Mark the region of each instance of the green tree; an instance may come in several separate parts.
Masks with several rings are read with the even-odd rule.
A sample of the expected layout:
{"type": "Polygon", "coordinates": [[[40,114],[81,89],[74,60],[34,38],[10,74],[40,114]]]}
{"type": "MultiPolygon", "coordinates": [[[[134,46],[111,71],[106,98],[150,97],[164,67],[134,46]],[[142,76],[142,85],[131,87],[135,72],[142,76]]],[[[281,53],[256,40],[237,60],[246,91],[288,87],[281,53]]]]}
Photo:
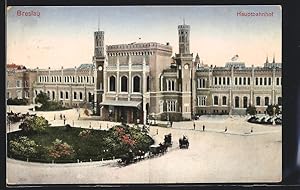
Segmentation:
{"type": "Polygon", "coordinates": [[[275,115],[274,114],[274,106],[275,108],[275,114],[279,114],[280,113],[280,109],[278,104],[274,105],[268,105],[267,109],[266,110],[267,114],[271,116],[275,115]]]}
{"type": "Polygon", "coordinates": [[[246,110],[246,113],[252,115],[256,115],[256,107],[251,105],[249,105],[246,110]]]}
{"type": "Polygon", "coordinates": [[[45,127],[49,127],[50,125],[46,119],[44,117],[40,116],[34,116],[32,117],[28,117],[21,123],[19,127],[24,131],[24,132],[29,133],[35,132],[40,133],[44,131],[45,131],[45,127]]]}
{"type": "Polygon", "coordinates": [[[27,158],[34,157],[36,156],[38,151],[37,150],[38,146],[34,141],[29,139],[29,138],[25,136],[21,136],[14,140],[9,141],[9,152],[14,156],[25,157],[27,158]]]}
{"type": "Polygon", "coordinates": [[[39,103],[43,105],[43,106],[47,106],[49,103],[49,98],[46,93],[42,92],[43,93],[39,93],[36,98],[35,100],[37,104],[38,103],[39,103]]]}

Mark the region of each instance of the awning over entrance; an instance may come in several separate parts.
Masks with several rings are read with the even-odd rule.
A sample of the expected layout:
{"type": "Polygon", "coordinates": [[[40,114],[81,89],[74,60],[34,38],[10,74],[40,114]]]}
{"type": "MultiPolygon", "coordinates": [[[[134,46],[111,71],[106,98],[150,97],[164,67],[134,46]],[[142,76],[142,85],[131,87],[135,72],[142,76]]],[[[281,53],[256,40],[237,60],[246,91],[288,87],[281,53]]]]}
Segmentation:
{"type": "Polygon", "coordinates": [[[141,101],[122,101],[106,100],[108,101],[101,102],[100,105],[116,106],[127,107],[135,107],[139,109],[141,108],[141,101]]]}

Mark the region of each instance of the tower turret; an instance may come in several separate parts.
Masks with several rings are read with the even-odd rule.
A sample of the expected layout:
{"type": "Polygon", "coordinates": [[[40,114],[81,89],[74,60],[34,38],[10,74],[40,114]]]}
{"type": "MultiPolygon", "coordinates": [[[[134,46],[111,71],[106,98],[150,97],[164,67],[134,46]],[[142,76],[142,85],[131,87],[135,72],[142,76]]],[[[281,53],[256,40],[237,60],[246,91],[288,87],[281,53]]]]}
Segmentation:
{"type": "Polygon", "coordinates": [[[190,54],[190,41],[189,43],[190,37],[190,26],[185,24],[184,22],[183,25],[179,25],[178,27],[179,43],[179,54],[190,54]]]}

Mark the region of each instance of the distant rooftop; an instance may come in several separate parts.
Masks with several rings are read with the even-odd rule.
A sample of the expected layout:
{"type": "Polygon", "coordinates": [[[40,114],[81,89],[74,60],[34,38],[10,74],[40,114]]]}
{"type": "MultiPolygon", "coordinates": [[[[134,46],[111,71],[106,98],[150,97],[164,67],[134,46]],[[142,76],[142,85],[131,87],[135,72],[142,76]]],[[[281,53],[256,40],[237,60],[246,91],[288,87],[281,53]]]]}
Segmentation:
{"type": "Polygon", "coordinates": [[[87,69],[94,68],[94,65],[92,64],[82,64],[77,68],[80,69],[87,69]]]}
{"type": "Polygon", "coordinates": [[[24,66],[22,65],[18,65],[13,63],[11,64],[7,64],[7,69],[10,70],[21,70],[28,69],[24,66]]]}

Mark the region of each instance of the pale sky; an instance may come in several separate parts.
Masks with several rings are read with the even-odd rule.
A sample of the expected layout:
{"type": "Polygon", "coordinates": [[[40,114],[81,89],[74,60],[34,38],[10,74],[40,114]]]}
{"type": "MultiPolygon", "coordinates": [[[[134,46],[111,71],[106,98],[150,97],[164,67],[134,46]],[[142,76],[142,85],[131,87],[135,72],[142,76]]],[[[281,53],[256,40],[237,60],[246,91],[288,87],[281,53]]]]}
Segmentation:
{"type": "Polygon", "coordinates": [[[241,61],[245,62],[247,66],[262,66],[268,54],[270,62],[275,54],[276,62],[281,62],[282,32],[282,14],[281,7],[276,5],[270,6],[264,6],[159,6],[85,7],[12,7],[7,11],[7,62],[24,65],[30,68],[47,68],[74,67],[84,63],[92,63],[94,43],[93,34],[98,28],[98,18],[100,18],[100,29],[105,31],[105,44],[110,45],[137,42],[153,42],[164,43],[169,42],[173,49],[173,54],[178,53],[178,39],[177,26],[182,23],[185,17],[185,23],[191,25],[190,40],[190,50],[195,56],[197,52],[204,64],[222,66],[238,53],[241,61]],[[273,16],[245,17],[236,15],[240,12],[273,12],[273,16]],[[17,16],[17,10],[39,12],[40,16],[17,16]]]}

